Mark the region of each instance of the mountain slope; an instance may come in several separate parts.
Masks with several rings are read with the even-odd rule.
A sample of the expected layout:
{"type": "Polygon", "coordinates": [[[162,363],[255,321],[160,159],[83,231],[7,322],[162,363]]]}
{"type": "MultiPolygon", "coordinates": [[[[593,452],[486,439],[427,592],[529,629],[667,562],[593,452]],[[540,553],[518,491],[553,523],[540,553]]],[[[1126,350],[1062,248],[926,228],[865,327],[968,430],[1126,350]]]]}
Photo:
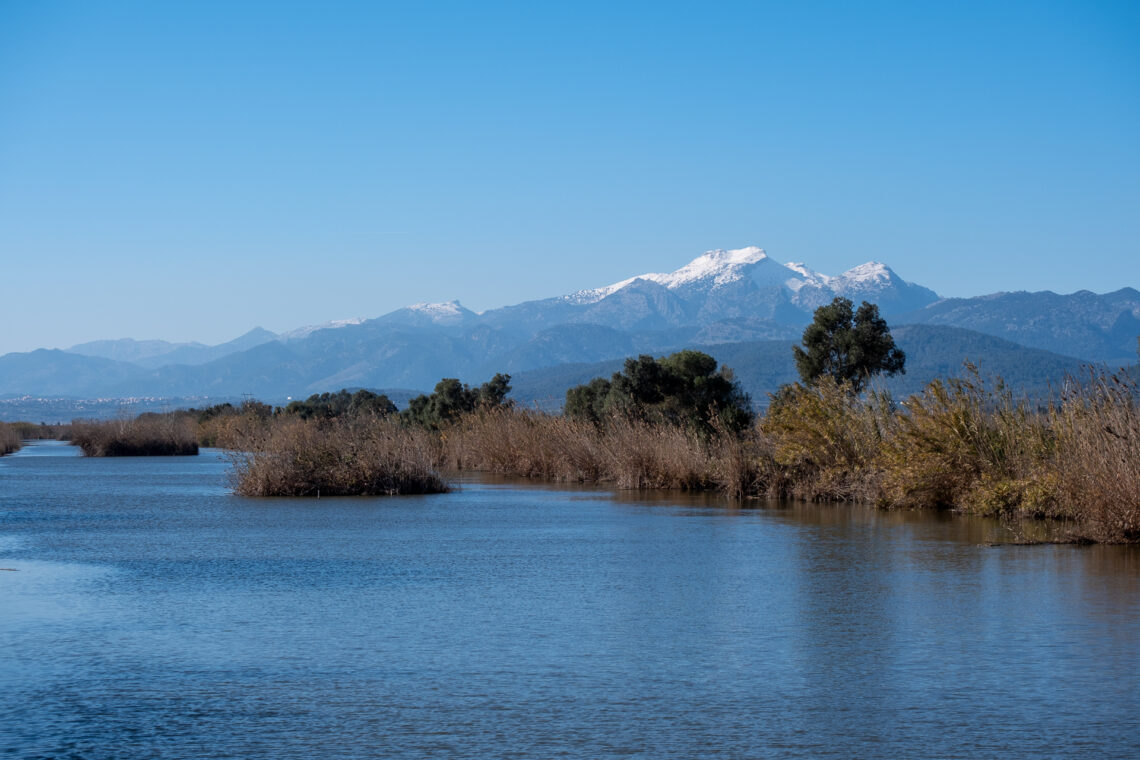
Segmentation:
{"type": "MultiPolygon", "coordinates": [[[[500,370],[518,374],[557,364],[586,364],[644,352],[661,354],[686,346],[777,342],[784,347],[769,356],[762,347],[743,357],[757,389],[791,378],[784,349],[801,335],[815,308],[837,296],[876,301],[891,324],[911,322],[942,328],[958,327],[1092,361],[1131,362],[1140,330],[1140,292],[1126,288],[1111,294],[1011,293],[968,299],[939,299],[932,290],[905,281],[882,263],[868,262],[834,277],[816,272],[801,263],[780,264],[758,247],[709,251],[672,272],[644,274],[601,287],[476,313],[455,302],[416,304],[373,319],[338,320],[277,335],[258,329],[221,346],[178,345],[161,342],[113,341],[76,347],[82,351],[132,357],[132,365],[74,352],[68,362],[55,355],[10,355],[0,358],[0,394],[110,395],[135,396],[259,395],[274,399],[350,387],[431,389],[442,376],[480,383],[500,370]]],[[[951,357],[942,364],[956,368],[965,346],[950,347],[948,333],[939,333],[930,350],[951,357]]],[[[985,348],[1029,359],[1012,344],[985,348]]]]}
{"type": "Polygon", "coordinates": [[[0,396],[32,395],[37,396],[82,396],[86,397],[114,395],[121,385],[143,380],[146,374],[145,370],[133,364],[95,356],[86,356],[58,350],[39,349],[31,352],[0,355],[0,396]]]}
{"type": "Polygon", "coordinates": [[[1137,355],[1137,338],[1140,334],[1140,292],[1129,287],[1101,295],[1084,290],[1063,296],[1049,291],[1032,293],[1026,292],[1000,293],[972,298],[945,299],[903,315],[899,319],[911,323],[961,327],[999,337],[1027,346],[1045,349],[1094,361],[1122,364],[1134,362],[1137,355]]]}
{"type": "Polygon", "coordinates": [[[171,364],[203,364],[233,353],[237,353],[276,339],[278,335],[258,327],[232,340],[212,347],[198,342],[174,343],[162,340],[148,340],[140,341],[130,338],[94,341],[73,346],[66,352],[85,356],[106,358],[135,364],[142,367],[154,368],[171,364]]]}

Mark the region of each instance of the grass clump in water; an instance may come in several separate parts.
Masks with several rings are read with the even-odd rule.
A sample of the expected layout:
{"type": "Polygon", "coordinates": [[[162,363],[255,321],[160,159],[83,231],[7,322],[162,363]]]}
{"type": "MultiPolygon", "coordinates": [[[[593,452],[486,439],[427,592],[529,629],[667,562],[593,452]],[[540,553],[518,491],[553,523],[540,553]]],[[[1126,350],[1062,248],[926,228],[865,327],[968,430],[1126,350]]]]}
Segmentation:
{"type": "Polygon", "coordinates": [[[434,469],[438,459],[438,438],[424,430],[404,427],[389,419],[377,418],[336,419],[320,423],[294,418],[279,418],[262,426],[249,428],[235,443],[233,480],[235,492],[244,496],[319,496],[423,494],[446,492],[450,488],[434,469]]]}
{"type": "Polygon", "coordinates": [[[86,456],[95,457],[197,455],[199,451],[196,428],[193,421],[183,415],[147,413],[130,420],[124,419],[105,421],[77,420],[72,423],[70,431],[70,442],[80,447],[86,456]]]}

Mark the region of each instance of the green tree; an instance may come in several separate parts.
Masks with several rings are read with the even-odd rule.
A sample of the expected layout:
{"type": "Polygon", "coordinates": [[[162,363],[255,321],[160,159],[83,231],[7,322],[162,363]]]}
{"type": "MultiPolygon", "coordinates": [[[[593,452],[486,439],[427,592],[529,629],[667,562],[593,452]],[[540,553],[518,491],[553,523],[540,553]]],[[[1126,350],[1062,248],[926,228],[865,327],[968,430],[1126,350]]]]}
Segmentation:
{"type": "Polygon", "coordinates": [[[627,359],[623,369],[609,380],[598,378],[568,390],[563,412],[569,417],[600,423],[615,415],[630,419],[686,425],[708,433],[717,423],[734,432],[740,432],[749,426],[753,419],[750,399],[738,386],[730,369],[718,366],[714,358],[702,352],[687,350],[659,359],[646,355],[627,359]]]}
{"type": "Polygon", "coordinates": [[[476,388],[472,388],[455,378],[444,378],[436,385],[432,394],[418,396],[410,400],[409,405],[401,415],[405,422],[432,429],[438,429],[458,419],[461,415],[481,409],[488,409],[511,405],[506,398],[511,389],[509,374],[496,374],[491,380],[476,388]]]}
{"type": "Polygon", "coordinates": [[[374,393],[363,388],[351,394],[346,388],[334,393],[314,394],[304,401],[293,401],[284,408],[285,413],[299,416],[303,419],[330,419],[346,416],[353,417],[371,415],[383,417],[396,412],[396,407],[386,395],[374,393]]]}
{"type": "Polygon", "coordinates": [[[585,384],[570,388],[567,392],[564,409],[564,413],[567,417],[585,420],[598,424],[607,416],[607,405],[612,383],[604,378],[598,377],[585,384]]]}
{"type": "Polygon", "coordinates": [[[882,373],[888,376],[905,373],[905,353],[895,345],[886,321],[880,316],[876,305],[864,301],[856,312],[850,299],[837,297],[831,303],[815,310],[813,322],[803,332],[803,347],[793,347],[798,372],[804,383],[809,384],[822,376],[829,376],[841,382],[849,383],[855,392],[859,392],[871,376],[882,373]]]}

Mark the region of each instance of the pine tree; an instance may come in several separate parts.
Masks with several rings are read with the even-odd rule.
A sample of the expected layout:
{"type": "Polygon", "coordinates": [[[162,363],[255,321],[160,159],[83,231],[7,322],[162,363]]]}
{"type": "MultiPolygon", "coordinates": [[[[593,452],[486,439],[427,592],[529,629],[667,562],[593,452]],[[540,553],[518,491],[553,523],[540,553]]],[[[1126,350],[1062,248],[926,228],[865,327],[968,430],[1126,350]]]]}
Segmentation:
{"type": "Polygon", "coordinates": [[[831,303],[816,309],[813,322],[803,332],[803,347],[793,347],[797,368],[804,383],[808,384],[821,377],[828,376],[850,384],[854,392],[859,392],[871,376],[882,373],[888,376],[905,373],[905,353],[895,345],[886,321],[879,315],[877,306],[864,301],[855,313],[850,299],[838,297],[831,303]]]}

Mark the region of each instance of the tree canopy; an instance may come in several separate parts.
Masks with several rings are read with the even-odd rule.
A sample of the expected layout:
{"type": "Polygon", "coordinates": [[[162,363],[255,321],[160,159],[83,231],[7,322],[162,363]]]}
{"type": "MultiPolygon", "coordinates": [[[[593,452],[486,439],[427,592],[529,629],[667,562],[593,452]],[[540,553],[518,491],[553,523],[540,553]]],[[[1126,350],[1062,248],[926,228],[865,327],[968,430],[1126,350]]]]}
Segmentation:
{"type": "Polygon", "coordinates": [[[363,388],[351,394],[346,388],[334,393],[314,394],[304,401],[293,401],[284,408],[284,413],[298,415],[303,419],[329,419],[344,416],[355,416],[371,414],[382,417],[396,412],[397,408],[387,395],[374,393],[363,388]]]}
{"type": "Polygon", "coordinates": [[[716,359],[699,351],[685,350],[660,359],[647,355],[627,359],[622,371],[614,374],[610,380],[598,378],[567,391],[564,413],[569,417],[601,423],[613,415],[648,421],[662,421],[690,426],[708,432],[717,421],[732,432],[740,432],[753,422],[750,398],[738,386],[729,368],[717,366],[716,359]]]}
{"type": "Polygon", "coordinates": [[[509,374],[497,374],[491,380],[474,389],[455,378],[444,378],[436,385],[432,394],[417,396],[410,401],[408,406],[400,415],[408,423],[437,430],[444,425],[455,420],[462,414],[472,412],[478,409],[487,409],[510,405],[506,398],[511,388],[509,374]]]}
{"type": "Polygon", "coordinates": [[[879,315],[878,306],[864,301],[856,311],[849,299],[837,297],[830,303],[815,310],[813,322],[803,332],[803,347],[793,347],[797,369],[804,383],[811,383],[821,377],[827,376],[849,384],[855,392],[860,391],[871,376],[882,373],[888,376],[905,373],[905,353],[895,345],[886,321],[879,315]]]}

